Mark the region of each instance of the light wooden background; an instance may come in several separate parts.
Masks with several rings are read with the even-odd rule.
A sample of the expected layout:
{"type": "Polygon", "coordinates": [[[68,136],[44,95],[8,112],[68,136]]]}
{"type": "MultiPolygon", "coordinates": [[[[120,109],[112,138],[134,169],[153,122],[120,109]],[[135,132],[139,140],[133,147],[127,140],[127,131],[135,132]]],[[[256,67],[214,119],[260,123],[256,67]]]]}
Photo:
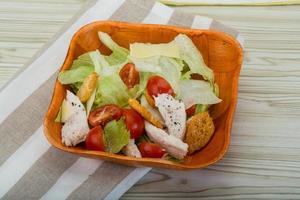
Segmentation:
{"type": "MultiPolygon", "coordinates": [[[[231,144],[229,150],[224,159],[216,164],[205,169],[185,172],[160,169],[154,169],[123,196],[124,199],[180,199],[184,197],[197,200],[200,196],[204,199],[300,199],[300,6],[278,6],[274,7],[182,7],[176,8],[189,12],[194,12],[212,17],[239,30],[245,39],[245,59],[240,78],[240,83],[238,105],[233,127],[231,144]]],[[[85,2],[84,0],[0,0],[0,87],[6,83],[22,66],[27,61],[78,11],[85,2]]]]}

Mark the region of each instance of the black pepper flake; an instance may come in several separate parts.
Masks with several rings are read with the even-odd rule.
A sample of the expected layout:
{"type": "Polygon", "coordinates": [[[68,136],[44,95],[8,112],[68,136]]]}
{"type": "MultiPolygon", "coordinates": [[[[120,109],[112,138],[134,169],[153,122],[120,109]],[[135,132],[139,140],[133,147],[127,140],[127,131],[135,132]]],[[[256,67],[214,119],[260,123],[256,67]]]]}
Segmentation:
{"type": "Polygon", "coordinates": [[[71,103],[73,107],[74,105],[73,101],[72,103],[71,103]]]}

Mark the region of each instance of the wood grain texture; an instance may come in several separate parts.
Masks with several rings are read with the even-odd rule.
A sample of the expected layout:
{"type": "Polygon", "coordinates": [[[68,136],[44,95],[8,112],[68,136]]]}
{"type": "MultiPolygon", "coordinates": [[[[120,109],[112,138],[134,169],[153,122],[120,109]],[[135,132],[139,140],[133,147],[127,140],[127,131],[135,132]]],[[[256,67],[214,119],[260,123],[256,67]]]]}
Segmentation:
{"type": "Polygon", "coordinates": [[[183,198],[192,199],[247,199],[300,199],[300,125],[299,121],[300,111],[300,6],[277,6],[275,7],[176,7],[176,9],[188,12],[194,12],[214,18],[239,30],[245,40],[245,55],[244,64],[241,70],[238,104],[232,131],[231,142],[228,152],[223,160],[203,170],[184,172],[179,172],[168,170],[154,169],[124,195],[122,199],[179,199],[183,198]]]}
{"type": "MultiPolygon", "coordinates": [[[[203,170],[181,172],[162,169],[154,169],[124,195],[122,199],[180,199],[184,197],[191,199],[253,199],[300,199],[300,125],[299,121],[300,111],[300,6],[277,6],[273,7],[181,7],[175,8],[188,12],[193,12],[212,17],[239,30],[245,40],[245,61],[241,72],[238,104],[232,131],[231,144],[225,158],[216,164],[203,170]]],[[[84,0],[53,1],[47,0],[41,1],[35,0],[1,0],[0,8],[0,85],[4,84],[41,46],[53,36],[83,4],[84,0]]]]}
{"type": "Polygon", "coordinates": [[[59,29],[68,22],[71,17],[82,7],[85,2],[84,0],[70,0],[62,1],[56,0],[52,1],[48,0],[30,0],[26,1],[20,0],[1,0],[0,3],[0,88],[36,53],[48,40],[50,40],[59,29]]]}

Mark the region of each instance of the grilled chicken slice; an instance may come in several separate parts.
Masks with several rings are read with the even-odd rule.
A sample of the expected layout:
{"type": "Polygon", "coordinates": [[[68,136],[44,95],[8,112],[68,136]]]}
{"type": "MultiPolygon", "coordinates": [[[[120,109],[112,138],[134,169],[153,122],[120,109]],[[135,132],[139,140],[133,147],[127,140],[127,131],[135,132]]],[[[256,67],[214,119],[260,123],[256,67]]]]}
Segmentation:
{"type": "Polygon", "coordinates": [[[140,158],[142,157],[140,152],[137,146],[134,141],[134,139],[130,139],[129,143],[124,147],[123,151],[125,155],[132,157],[140,158]]]}
{"type": "Polygon", "coordinates": [[[86,112],[84,107],[78,97],[71,92],[67,91],[66,101],[72,106],[68,112],[70,112],[70,118],[66,119],[65,123],[62,128],[62,142],[67,146],[74,146],[83,141],[84,141],[89,131],[89,127],[87,121],[86,112]]]}
{"type": "Polygon", "coordinates": [[[170,95],[168,94],[161,94],[156,97],[154,97],[155,101],[155,105],[156,105],[164,120],[169,134],[174,136],[182,140],[184,139],[186,128],[186,113],[184,103],[181,101],[177,100],[170,95]]]}
{"type": "Polygon", "coordinates": [[[183,159],[186,155],[188,151],[188,145],[182,141],[178,138],[168,134],[162,129],[160,129],[145,121],[145,129],[149,138],[154,142],[162,146],[169,154],[178,159],[183,159]]]}

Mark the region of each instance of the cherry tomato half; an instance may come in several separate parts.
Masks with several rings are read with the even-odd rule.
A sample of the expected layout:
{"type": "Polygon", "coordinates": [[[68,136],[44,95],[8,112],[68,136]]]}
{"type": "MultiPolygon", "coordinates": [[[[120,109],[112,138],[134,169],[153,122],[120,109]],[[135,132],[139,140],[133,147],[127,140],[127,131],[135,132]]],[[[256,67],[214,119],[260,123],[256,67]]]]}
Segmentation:
{"type": "Polygon", "coordinates": [[[173,96],[175,95],[173,90],[170,84],[163,78],[159,76],[155,75],[155,76],[150,77],[147,83],[147,90],[148,94],[152,97],[153,96],[157,96],[159,94],[165,93],[169,94],[173,96]]]}
{"type": "Polygon", "coordinates": [[[134,139],[138,138],[143,133],[144,129],[144,119],[140,116],[141,115],[134,110],[132,109],[125,109],[123,110],[123,114],[125,117],[125,121],[127,128],[130,132],[131,134],[131,138],[134,139]]]}
{"type": "Polygon", "coordinates": [[[122,114],[122,109],[115,105],[111,104],[109,105],[107,105],[97,108],[90,113],[88,120],[90,125],[93,126],[101,125],[103,126],[108,122],[112,120],[117,120],[121,118],[122,114]]]}
{"type": "Polygon", "coordinates": [[[92,150],[104,151],[105,149],[104,145],[103,130],[101,127],[102,126],[96,126],[90,130],[85,140],[86,146],[87,149],[92,150]]]}
{"type": "Polygon", "coordinates": [[[127,63],[127,64],[123,66],[124,67],[120,70],[119,74],[122,80],[126,85],[128,88],[132,88],[137,84],[138,84],[140,79],[139,78],[139,72],[135,69],[135,65],[132,63],[127,63]]]}
{"type": "Polygon", "coordinates": [[[189,107],[186,111],[187,116],[189,117],[194,115],[195,114],[196,106],[197,105],[192,105],[194,106],[189,107]]]}
{"type": "Polygon", "coordinates": [[[138,147],[142,155],[142,157],[161,158],[165,153],[165,150],[161,148],[158,144],[147,142],[143,142],[139,144],[138,147]]]}

